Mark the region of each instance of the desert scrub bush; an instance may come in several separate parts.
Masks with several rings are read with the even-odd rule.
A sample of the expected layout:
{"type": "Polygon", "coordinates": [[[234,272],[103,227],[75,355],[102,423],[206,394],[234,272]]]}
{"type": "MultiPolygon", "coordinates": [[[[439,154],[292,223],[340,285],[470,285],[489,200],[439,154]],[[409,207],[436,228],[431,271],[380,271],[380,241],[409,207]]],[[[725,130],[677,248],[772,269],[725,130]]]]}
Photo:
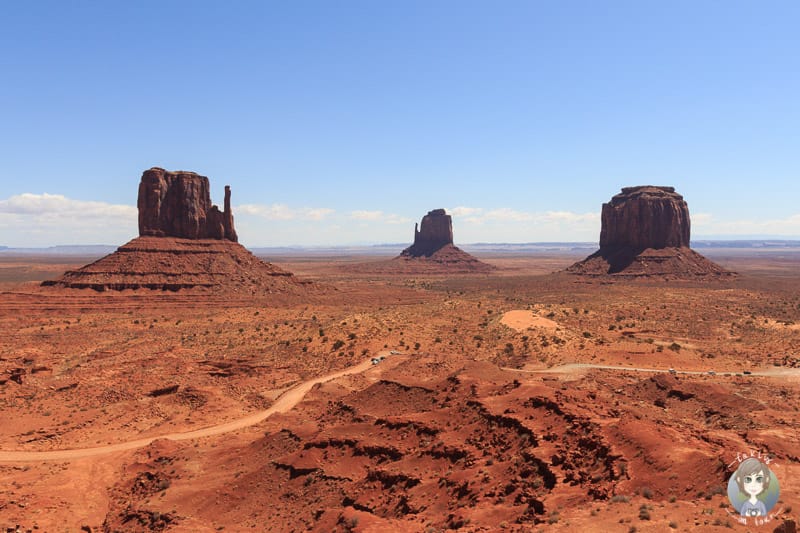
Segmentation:
{"type": "Polygon", "coordinates": [[[649,506],[643,503],[641,507],[640,505],[639,514],[639,519],[642,520],[650,520],[651,518],[649,506]]]}
{"type": "Polygon", "coordinates": [[[721,485],[714,485],[709,491],[706,496],[706,499],[711,499],[710,496],[717,495],[723,495],[727,493],[726,488],[721,485]]]}
{"type": "Polygon", "coordinates": [[[333,349],[334,351],[339,349],[345,345],[345,343],[343,340],[339,339],[337,339],[334,343],[332,347],[332,351],[333,349]]]}
{"type": "Polygon", "coordinates": [[[681,345],[680,345],[676,342],[671,343],[668,348],[673,351],[678,352],[681,350],[681,345]]]}
{"type": "Polygon", "coordinates": [[[612,504],[613,503],[626,503],[630,501],[629,497],[625,495],[614,495],[611,499],[612,504]]]}

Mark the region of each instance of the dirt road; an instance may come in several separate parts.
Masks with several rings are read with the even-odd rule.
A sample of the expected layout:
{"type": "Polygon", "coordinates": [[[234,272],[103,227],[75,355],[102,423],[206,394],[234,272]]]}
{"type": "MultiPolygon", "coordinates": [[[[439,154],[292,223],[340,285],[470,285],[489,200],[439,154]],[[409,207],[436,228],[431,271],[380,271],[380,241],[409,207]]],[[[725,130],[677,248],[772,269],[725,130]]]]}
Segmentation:
{"type": "Polygon", "coordinates": [[[721,372],[705,371],[674,370],[651,368],[602,365],[583,363],[570,363],[544,369],[532,369],[528,370],[503,367],[503,370],[528,373],[564,373],[577,372],[590,369],[599,369],[653,373],[668,373],[692,375],[725,376],[748,376],[771,377],[800,377],[800,369],[778,367],[765,370],[752,371],[747,373],[722,371],[721,372]]]}
{"type": "MultiPolygon", "coordinates": [[[[178,441],[213,436],[237,430],[257,424],[275,413],[289,411],[300,402],[311,388],[318,383],[322,383],[351,374],[363,372],[372,367],[372,362],[368,359],[362,363],[328,375],[306,381],[294,387],[279,397],[270,408],[230,422],[186,432],[174,433],[144,438],[122,443],[97,447],[61,450],[37,451],[0,451],[0,463],[48,461],[64,461],[145,447],[158,438],[178,441]]],[[[529,373],[568,373],[591,369],[602,369],[626,371],[663,373],[668,371],[663,369],[572,363],[546,369],[526,370],[504,368],[504,370],[529,373]]],[[[777,368],[764,371],[753,371],[749,376],[778,377],[784,378],[793,377],[800,377],[800,369],[777,368]]],[[[674,371],[678,374],[711,375],[707,372],[695,371],[674,371]]],[[[743,375],[735,372],[719,372],[714,375],[720,376],[743,375]]]]}
{"type": "Polygon", "coordinates": [[[230,422],[186,432],[174,433],[144,438],[117,444],[87,448],[59,450],[37,451],[0,451],[0,463],[7,462],[65,461],[144,447],[158,439],[166,439],[178,441],[212,436],[237,430],[259,423],[273,414],[290,410],[299,403],[314,385],[336,379],[351,374],[364,372],[373,366],[369,359],[359,364],[331,374],[306,381],[292,388],[279,397],[274,404],[267,409],[230,422]]]}

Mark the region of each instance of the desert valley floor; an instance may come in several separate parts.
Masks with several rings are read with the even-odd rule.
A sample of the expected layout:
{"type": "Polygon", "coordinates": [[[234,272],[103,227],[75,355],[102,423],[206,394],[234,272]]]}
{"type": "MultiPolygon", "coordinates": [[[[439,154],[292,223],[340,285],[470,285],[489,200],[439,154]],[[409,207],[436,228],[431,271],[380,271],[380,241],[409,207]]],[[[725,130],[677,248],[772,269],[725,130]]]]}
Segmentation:
{"type": "Polygon", "coordinates": [[[266,259],[312,283],[307,294],[259,296],[181,291],[63,289],[38,285],[95,258],[0,255],[0,517],[0,531],[411,531],[770,531],[789,528],[800,507],[800,252],[717,252],[709,258],[739,274],[733,278],[689,281],[656,279],[610,280],[558,273],[581,257],[574,254],[483,254],[478,258],[498,268],[488,273],[450,275],[363,267],[385,258],[346,256],[274,256],[266,259]],[[780,499],[766,525],[740,524],[725,492],[740,453],[766,454],[780,483],[780,499]]]}

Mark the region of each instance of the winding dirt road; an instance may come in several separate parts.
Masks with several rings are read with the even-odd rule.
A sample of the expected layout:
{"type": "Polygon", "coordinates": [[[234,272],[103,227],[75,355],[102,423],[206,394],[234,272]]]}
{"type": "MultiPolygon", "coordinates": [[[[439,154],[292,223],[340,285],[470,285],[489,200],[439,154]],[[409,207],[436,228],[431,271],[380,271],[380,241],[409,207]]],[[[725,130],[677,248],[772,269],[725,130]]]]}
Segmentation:
{"type": "Polygon", "coordinates": [[[654,373],[668,373],[692,375],[723,376],[743,376],[776,377],[780,378],[795,377],[800,377],[800,368],[788,368],[778,367],[765,370],[748,372],[749,373],[723,371],[719,372],[709,371],[670,370],[664,369],[593,364],[583,363],[569,363],[545,369],[516,369],[508,367],[502,367],[504,370],[516,372],[531,373],[566,373],[592,369],[598,369],[654,373]]]}
{"type": "Polygon", "coordinates": [[[7,462],[66,461],[115,452],[130,450],[146,446],[158,439],[167,439],[177,441],[195,439],[217,435],[237,430],[254,425],[264,420],[273,414],[287,412],[299,403],[314,385],[336,379],[347,375],[364,372],[373,366],[370,359],[359,364],[331,374],[306,381],[292,388],[279,397],[274,404],[267,409],[226,423],[186,432],[172,433],[104,446],[74,449],[39,451],[0,451],[0,463],[7,462]]]}
{"type": "MultiPolygon", "coordinates": [[[[104,446],[75,449],[38,451],[0,451],[0,463],[51,461],[66,461],[116,452],[130,450],[146,446],[158,439],[167,439],[177,441],[213,436],[245,428],[256,424],[276,413],[289,411],[301,401],[314,385],[336,379],[348,375],[363,372],[374,366],[369,358],[362,363],[328,375],[312,379],[295,386],[279,397],[270,408],[226,423],[186,432],[180,432],[144,438],[126,442],[104,446]]],[[[669,371],[663,369],[572,363],[546,369],[524,370],[503,367],[504,370],[528,373],[566,373],[592,369],[601,369],[627,371],[664,373],[669,371]]],[[[764,371],[754,371],[748,376],[781,377],[800,377],[800,369],[791,369],[777,368],[764,371]]],[[[674,371],[678,374],[711,375],[707,372],[694,371],[674,371]]],[[[720,372],[713,375],[722,376],[743,375],[735,372],[720,372]]]]}

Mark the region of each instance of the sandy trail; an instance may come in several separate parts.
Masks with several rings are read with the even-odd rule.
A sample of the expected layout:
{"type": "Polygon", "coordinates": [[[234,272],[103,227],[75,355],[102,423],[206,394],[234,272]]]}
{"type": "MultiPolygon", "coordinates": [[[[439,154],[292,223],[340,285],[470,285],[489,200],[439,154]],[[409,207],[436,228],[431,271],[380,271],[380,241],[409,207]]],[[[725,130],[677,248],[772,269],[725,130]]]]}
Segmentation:
{"type": "Polygon", "coordinates": [[[314,385],[336,379],[347,375],[364,372],[373,366],[370,358],[359,364],[331,374],[306,381],[292,388],[278,398],[274,404],[267,409],[226,423],[186,432],[180,432],[144,438],[116,444],[88,448],[41,451],[0,451],[0,462],[64,461],[135,449],[146,446],[158,439],[167,439],[177,441],[195,439],[217,435],[237,430],[254,425],[264,420],[273,414],[287,412],[299,403],[314,385]]]}
{"type": "MultiPolygon", "coordinates": [[[[641,372],[658,373],[668,373],[669,370],[661,368],[628,367],[624,366],[604,365],[582,363],[570,363],[543,369],[516,369],[508,367],[503,367],[503,370],[528,373],[568,373],[591,369],[599,369],[641,372]]],[[[725,371],[710,373],[706,371],[674,370],[675,375],[676,374],[718,376],[752,376],[786,378],[793,377],[800,377],[800,368],[775,368],[759,371],[753,371],[747,375],[742,372],[725,371]]]]}

